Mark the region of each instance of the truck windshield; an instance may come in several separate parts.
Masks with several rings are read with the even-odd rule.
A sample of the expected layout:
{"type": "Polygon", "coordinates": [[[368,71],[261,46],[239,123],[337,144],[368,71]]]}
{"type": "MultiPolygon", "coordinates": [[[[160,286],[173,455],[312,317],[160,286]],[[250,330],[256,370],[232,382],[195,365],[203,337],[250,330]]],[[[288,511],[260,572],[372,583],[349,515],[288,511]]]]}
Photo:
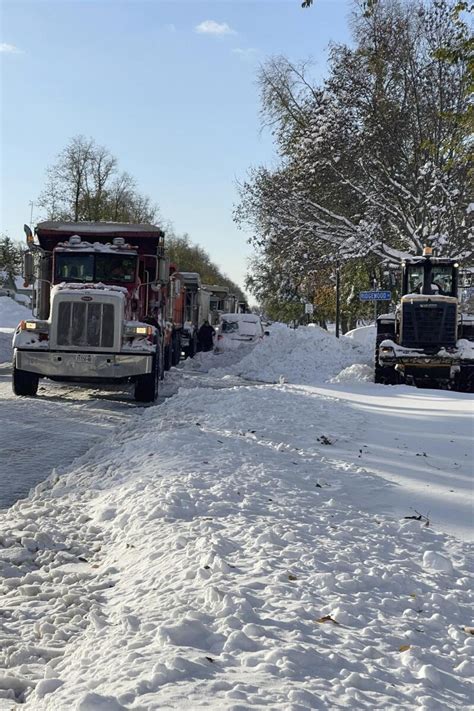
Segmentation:
{"type": "Polygon", "coordinates": [[[104,253],[95,255],[95,280],[98,282],[102,281],[106,283],[110,281],[124,283],[134,282],[136,271],[136,258],[122,255],[104,253]]]}
{"type": "Polygon", "coordinates": [[[55,254],[55,274],[56,280],[71,282],[103,282],[130,283],[135,281],[136,273],[136,257],[132,256],[106,253],[88,254],[82,254],[65,252],[55,254]]]}
{"type": "Polygon", "coordinates": [[[72,282],[94,282],[94,254],[73,254],[65,252],[55,254],[56,265],[55,274],[57,280],[72,282]]]}

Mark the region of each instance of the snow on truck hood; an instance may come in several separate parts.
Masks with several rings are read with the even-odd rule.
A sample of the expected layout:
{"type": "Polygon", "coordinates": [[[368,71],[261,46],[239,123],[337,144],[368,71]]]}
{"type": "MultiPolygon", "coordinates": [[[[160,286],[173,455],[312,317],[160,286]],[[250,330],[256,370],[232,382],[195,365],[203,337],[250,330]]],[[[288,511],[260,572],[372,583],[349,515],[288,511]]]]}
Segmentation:
{"type": "Polygon", "coordinates": [[[80,283],[69,283],[63,282],[53,287],[51,294],[54,295],[60,292],[63,294],[76,296],[78,291],[86,291],[88,295],[102,296],[108,292],[112,292],[123,299],[128,293],[127,288],[114,285],[107,285],[100,282],[92,284],[80,283]]]}

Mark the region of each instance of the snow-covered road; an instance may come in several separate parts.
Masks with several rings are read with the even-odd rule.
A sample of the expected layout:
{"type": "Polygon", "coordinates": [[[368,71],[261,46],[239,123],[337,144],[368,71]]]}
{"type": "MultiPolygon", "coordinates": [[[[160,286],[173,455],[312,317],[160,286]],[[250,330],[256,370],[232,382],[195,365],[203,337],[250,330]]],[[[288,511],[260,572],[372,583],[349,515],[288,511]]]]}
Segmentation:
{"type": "MultiPolygon", "coordinates": [[[[446,391],[420,390],[406,386],[390,387],[353,383],[346,385],[328,384],[319,387],[287,386],[297,390],[308,390],[312,395],[333,399],[334,405],[328,425],[329,429],[335,421],[342,420],[343,442],[351,435],[351,440],[332,462],[335,467],[347,470],[349,474],[368,472],[382,479],[385,484],[381,499],[373,495],[368,503],[379,511],[398,516],[414,514],[415,510],[429,517],[432,526],[465,540],[474,541],[473,455],[474,429],[474,402],[471,395],[446,391]]],[[[335,431],[342,428],[336,425],[335,431]]]]}
{"type": "Polygon", "coordinates": [[[4,593],[0,628],[0,710],[20,705],[35,711],[154,711],[159,708],[228,711],[270,708],[279,711],[415,708],[424,711],[472,708],[473,638],[465,628],[472,624],[472,553],[471,536],[472,398],[460,394],[378,386],[357,379],[328,382],[341,369],[356,360],[358,376],[365,377],[363,355],[342,342],[338,354],[328,336],[307,330],[298,335],[286,331],[240,360],[204,355],[167,375],[161,405],[137,410],[127,399],[85,391],[80,402],[66,387],[60,397],[48,389],[36,400],[6,401],[29,410],[11,437],[36,416],[57,430],[91,426],[98,439],[84,454],[79,436],[75,460],[0,517],[0,593],[4,593]],[[430,524],[405,518],[415,512],[430,513],[430,524]],[[268,372],[277,385],[243,381],[241,377],[265,379],[268,372]]]}
{"type": "Polygon", "coordinates": [[[29,490],[49,476],[53,469],[59,474],[77,457],[83,454],[93,445],[106,437],[119,425],[132,416],[137,416],[137,406],[127,391],[106,392],[57,384],[47,381],[41,382],[38,398],[16,398],[12,393],[10,364],[4,362],[0,367],[0,509],[11,505],[19,498],[27,495],[29,490]]]}

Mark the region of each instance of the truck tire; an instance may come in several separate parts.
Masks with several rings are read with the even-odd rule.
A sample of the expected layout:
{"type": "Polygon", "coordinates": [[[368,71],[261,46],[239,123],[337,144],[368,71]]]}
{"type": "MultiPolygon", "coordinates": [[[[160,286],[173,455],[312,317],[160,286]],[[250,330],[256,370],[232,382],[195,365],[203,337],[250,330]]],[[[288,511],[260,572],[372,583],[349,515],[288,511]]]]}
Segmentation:
{"type": "Polygon", "coordinates": [[[169,343],[171,344],[165,346],[164,351],[164,369],[165,371],[169,371],[172,365],[173,357],[173,342],[169,343]]]}
{"type": "Polygon", "coordinates": [[[134,389],[134,397],[137,402],[155,402],[158,396],[160,375],[160,360],[158,353],[153,358],[153,367],[151,373],[140,376],[135,380],[134,389]]]}
{"type": "Polygon", "coordinates": [[[172,366],[176,367],[179,363],[181,359],[181,338],[179,333],[175,333],[173,337],[172,348],[172,366]]]}
{"type": "Polygon", "coordinates": [[[15,395],[20,396],[25,396],[34,397],[37,393],[39,380],[39,376],[30,372],[17,369],[15,365],[13,365],[12,384],[12,388],[15,395]]]}
{"type": "Polygon", "coordinates": [[[187,350],[187,356],[192,359],[195,355],[197,351],[197,337],[195,333],[190,340],[190,342],[189,346],[187,350]]]}

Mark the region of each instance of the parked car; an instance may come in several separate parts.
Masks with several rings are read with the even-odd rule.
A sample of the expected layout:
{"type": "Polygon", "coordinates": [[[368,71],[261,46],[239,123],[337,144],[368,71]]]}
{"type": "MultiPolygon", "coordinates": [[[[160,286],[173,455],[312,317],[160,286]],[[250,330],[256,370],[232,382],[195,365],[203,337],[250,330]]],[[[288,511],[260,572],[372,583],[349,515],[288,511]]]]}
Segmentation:
{"type": "Polygon", "coordinates": [[[225,350],[234,349],[246,344],[256,343],[262,339],[264,335],[264,330],[259,316],[254,314],[221,314],[216,328],[216,332],[214,341],[215,345],[215,352],[221,352],[225,350]]]}

